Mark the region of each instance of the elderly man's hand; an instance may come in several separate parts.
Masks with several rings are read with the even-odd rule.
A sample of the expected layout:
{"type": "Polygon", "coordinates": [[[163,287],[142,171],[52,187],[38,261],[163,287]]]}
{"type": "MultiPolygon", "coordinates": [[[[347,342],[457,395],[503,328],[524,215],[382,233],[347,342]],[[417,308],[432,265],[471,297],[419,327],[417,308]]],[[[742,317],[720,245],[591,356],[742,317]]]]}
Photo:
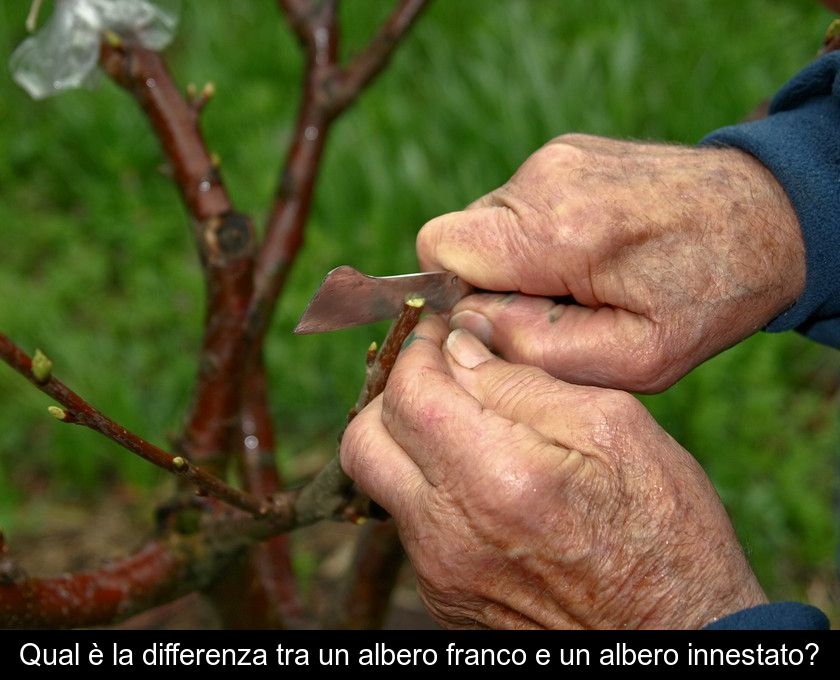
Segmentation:
{"type": "Polygon", "coordinates": [[[805,285],[804,245],[795,211],[772,174],[752,157],[736,149],[703,149],[632,143],[577,135],[560,137],[533,154],[507,184],[462,211],[442,216],[427,223],[418,235],[418,256],[425,269],[450,269],[480,289],[526,293],[517,296],[479,295],[466,298],[453,311],[452,326],[467,328],[509,360],[536,365],[567,381],[641,391],[662,391],[702,361],[755,332],[795,301],[805,285]],[[580,306],[557,304],[548,297],[572,296],[580,306]]]}
{"type": "Polygon", "coordinates": [[[446,626],[533,627],[695,627],[742,608],[767,601],[749,567],[716,492],[695,460],[660,428],[638,401],[624,392],[562,383],[537,368],[510,364],[493,356],[475,337],[462,330],[450,332],[438,316],[422,320],[411,343],[398,360],[385,391],[350,424],[341,445],[341,464],[358,485],[393,516],[417,574],[421,596],[433,615],[446,626]]]}

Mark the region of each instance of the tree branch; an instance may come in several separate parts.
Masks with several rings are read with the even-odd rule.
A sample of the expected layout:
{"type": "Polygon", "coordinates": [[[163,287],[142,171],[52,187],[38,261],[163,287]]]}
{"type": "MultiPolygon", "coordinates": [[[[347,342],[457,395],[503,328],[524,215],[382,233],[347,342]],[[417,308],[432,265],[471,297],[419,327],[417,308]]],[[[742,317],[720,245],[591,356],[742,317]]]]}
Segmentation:
{"type": "Polygon", "coordinates": [[[82,425],[97,432],[158,467],[182,477],[194,484],[202,491],[231,505],[256,515],[265,514],[269,509],[267,504],[246,493],[235,489],[213,475],[190,463],[182,457],[174,456],[145,440],[107,417],[83,399],[50,373],[52,367],[44,368],[44,362],[50,362],[43,354],[38,355],[42,366],[34,365],[32,359],[20,349],[4,334],[0,332],[0,358],[44,393],[57,401],[65,408],[51,407],[51,413],[62,422],[82,425]]]}
{"type": "MultiPolygon", "coordinates": [[[[103,41],[100,58],[103,69],[135,98],[150,122],[173,172],[173,177],[192,219],[194,237],[205,274],[207,290],[205,331],[200,358],[197,384],[179,448],[187,456],[220,475],[225,473],[228,439],[239,412],[239,394],[244,372],[241,368],[246,348],[240,340],[245,314],[252,290],[254,240],[253,227],[247,216],[235,212],[223,183],[218,160],[206,147],[199,126],[199,108],[179,91],[162,57],[155,52],[138,46],[103,41]]],[[[214,88],[205,87],[201,94],[205,100],[213,94],[214,88]]]]}
{"type": "Polygon", "coordinates": [[[366,377],[356,402],[347,414],[347,424],[366,406],[383,391],[399,353],[410,334],[416,326],[425,306],[425,300],[421,297],[408,297],[405,302],[402,312],[392,325],[381,347],[371,360],[369,353],[367,364],[366,377]]]}
{"type": "Polygon", "coordinates": [[[173,600],[187,593],[209,587],[247,547],[274,535],[290,531],[296,526],[294,503],[297,493],[291,492],[275,502],[276,514],[270,518],[258,518],[243,514],[206,513],[198,519],[192,529],[174,530],[149,541],[134,554],[93,570],[51,578],[31,578],[23,575],[16,579],[0,581],[0,628],[45,628],[94,626],[118,622],[142,611],[173,600]]]}
{"type": "MultiPolygon", "coordinates": [[[[303,609],[295,587],[295,581],[290,554],[289,537],[280,535],[252,547],[246,560],[236,569],[228,570],[213,592],[226,626],[235,628],[274,627],[294,626],[302,621],[303,609]],[[254,587],[257,581],[262,587],[254,587]],[[259,611],[258,618],[252,614],[259,611]]],[[[267,378],[261,356],[258,363],[245,379],[240,423],[232,449],[238,451],[237,460],[243,487],[258,498],[267,498],[282,489],[282,481],[275,462],[276,440],[269,406],[267,378]]]]}
{"type": "Polygon", "coordinates": [[[310,36],[308,14],[308,10],[312,8],[312,3],[308,0],[278,0],[278,5],[285,16],[286,20],[297,36],[301,45],[306,46],[310,36]]]}
{"type": "MultiPolygon", "coordinates": [[[[364,496],[353,492],[353,481],[341,468],[339,457],[335,455],[302,491],[300,501],[314,508],[322,514],[315,519],[342,519],[357,522],[372,515],[371,501],[364,496]],[[310,495],[313,499],[320,498],[320,502],[310,501],[310,495]]],[[[361,410],[382,392],[401,348],[417,324],[425,304],[424,298],[414,297],[407,300],[400,315],[391,326],[381,348],[373,360],[368,362],[365,380],[357,401],[347,414],[346,424],[350,423],[361,410]]],[[[339,441],[343,435],[343,429],[339,441]]]]}
{"type": "Polygon", "coordinates": [[[401,0],[390,16],[383,24],[364,50],[355,57],[347,66],[340,70],[335,79],[331,84],[332,106],[336,113],[348,107],[367,86],[387,65],[395,49],[425,8],[429,0],[401,0]]]}
{"type": "MultiPolygon", "coordinates": [[[[299,491],[277,492],[279,476],[258,471],[255,456],[242,456],[243,476],[252,494],[231,488],[220,479],[233,441],[242,441],[244,418],[257,414],[261,431],[270,431],[267,404],[246,397],[254,376],[259,374],[262,340],[287,275],[301,245],[303,229],[310,210],[315,179],[330,123],[378,73],[423,3],[404,1],[346,72],[337,66],[339,31],[335,0],[278,0],[307,53],[304,93],[293,139],[259,256],[255,258],[254,231],[248,217],[235,213],[221,178],[218,158],[207,150],[199,126],[199,112],[215,91],[207,85],[199,97],[194,87],[183,97],[159,54],[113,37],[101,46],[100,61],[104,70],[137,100],[150,122],[173,171],[173,177],[191,217],[194,236],[207,283],[207,314],[196,390],[179,449],[202,467],[161,450],[104,416],[50,375],[42,379],[33,374],[31,360],[4,336],[0,336],[4,360],[65,407],[54,411],[63,421],[79,423],[97,431],[162,468],[181,475],[209,494],[247,511],[249,516],[223,514],[216,508],[203,519],[204,528],[188,541],[181,535],[148,544],[139,554],[100,570],[54,579],[24,579],[0,585],[0,616],[19,625],[91,625],[120,618],[210,583],[231,555],[264,540],[324,518],[358,519],[366,509],[335,460],[299,491]],[[270,488],[275,490],[270,499],[259,501],[270,488]],[[137,591],[125,588],[134,579],[137,591]]],[[[260,463],[273,451],[273,435],[260,437],[260,463]]],[[[287,544],[279,539],[270,557],[275,559],[287,544]]],[[[397,352],[376,356],[380,363],[394,360],[397,352]]],[[[264,575],[267,556],[253,565],[264,575]]]]}
{"type": "Polygon", "coordinates": [[[254,291],[249,307],[247,336],[258,343],[269,323],[291,267],[303,242],[303,231],[309,212],[319,163],[332,121],[347,108],[384,68],[393,51],[414,22],[427,0],[402,0],[365,49],[348,67],[341,69],[337,63],[338,30],[334,0],[280,0],[280,5],[307,51],[307,61],[304,90],[294,134],[283,168],[274,204],[267,222],[265,236],[257,254],[254,291]]]}
{"type": "Polygon", "coordinates": [[[384,522],[371,522],[363,526],[356,545],[352,564],[341,580],[339,591],[330,603],[330,608],[327,613],[327,627],[333,629],[378,629],[382,627],[390,605],[392,592],[397,582],[400,567],[406,557],[394,522],[389,520],[384,522]]]}
{"type": "Polygon", "coordinates": [[[113,622],[149,608],[159,603],[176,597],[179,591],[179,583],[185,570],[184,555],[176,554],[165,542],[153,540],[142,547],[136,554],[92,571],[66,575],[55,578],[26,578],[10,583],[0,583],[0,628],[54,628],[81,627],[113,622]]]}
{"type": "MultiPolygon", "coordinates": [[[[249,514],[205,512],[194,532],[185,534],[174,531],[147,544],[136,554],[97,570],[50,579],[20,578],[0,582],[0,627],[57,627],[95,625],[114,622],[212,584],[236,556],[254,544],[325,519],[358,521],[367,507],[365,499],[353,493],[351,480],[344,474],[336,457],[302,489],[276,493],[254,513],[253,500],[242,504],[249,514]]],[[[33,370],[32,360],[4,335],[0,333],[0,358],[44,392],[63,405],[74,422],[90,427],[137,453],[135,447],[143,451],[142,457],[171,470],[177,458],[144,441],[102,415],[53,376],[47,359],[41,354],[33,370]]],[[[364,387],[348,418],[381,392],[400,349],[417,323],[423,308],[423,299],[412,299],[407,302],[368,369],[364,387]]],[[[230,488],[223,499],[239,494],[252,497],[230,488]]],[[[194,480],[196,484],[206,479],[205,473],[194,480]]],[[[218,488],[212,484],[207,490],[213,494],[218,488]]]]}
{"type": "MultiPolygon", "coordinates": [[[[247,394],[249,348],[244,339],[245,315],[253,287],[254,237],[252,224],[246,216],[234,212],[221,178],[219,158],[207,149],[199,125],[199,115],[204,105],[215,95],[215,88],[210,82],[199,92],[193,84],[187,87],[186,98],[180,93],[161,55],[129,44],[107,44],[102,46],[101,59],[104,70],[133,96],[148,118],[173,171],[173,176],[192,220],[194,237],[206,280],[206,321],[195,391],[177,450],[218,476],[225,475],[230,452],[241,451],[240,423],[243,394],[247,394]]],[[[213,598],[228,625],[232,618],[246,617],[251,625],[282,625],[285,615],[300,616],[287,539],[279,537],[255,549],[254,561],[245,561],[240,569],[230,569],[230,582],[247,582],[254,607],[242,606],[222,612],[230,598],[213,598]],[[257,572],[261,587],[254,587],[252,580],[257,572]]],[[[246,490],[261,500],[280,490],[280,481],[271,449],[255,473],[243,474],[246,490]],[[250,483],[256,475],[266,483],[254,488],[250,483]]],[[[259,415],[264,419],[259,428],[272,430],[267,402],[259,415]]],[[[251,459],[241,459],[245,468],[254,463],[251,459]]]]}

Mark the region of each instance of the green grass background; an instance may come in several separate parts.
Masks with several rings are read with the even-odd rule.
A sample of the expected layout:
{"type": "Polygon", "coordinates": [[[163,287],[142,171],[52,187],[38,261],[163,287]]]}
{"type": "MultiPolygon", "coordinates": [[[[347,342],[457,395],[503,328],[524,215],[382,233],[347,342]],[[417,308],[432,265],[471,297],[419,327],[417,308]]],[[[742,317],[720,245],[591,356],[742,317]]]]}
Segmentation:
{"type": "MultiPolygon", "coordinates": [[[[291,335],[292,326],[325,271],[343,262],[378,275],[415,270],[414,235],[426,219],[456,209],[504,182],[529,154],[552,136],[571,131],[692,144],[715,127],[737,121],[813,57],[831,16],[813,0],[721,0],[436,0],[381,79],[336,126],[328,146],[303,252],[294,270],[267,345],[281,458],[287,463],[303,451],[328,449],[359,384],[365,347],[381,330],[368,328],[300,339],[291,335]]],[[[31,101],[3,68],[0,72],[0,328],[29,350],[40,346],[55,360],[57,374],[113,417],[160,444],[177,431],[189,399],[202,318],[202,284],[183,210],[171,182],[157,171],[162,157],[143,117],[129,98],[110,83],[39,102],[31,101]]],[[[808,598],[830,608],[836,595],[839,354],[790,334],[757,336],[702,366],[665,394],[644,399],[663,426],[702,461],[723,497],[763,584],[773,598],[808,598]]],[[[215,80],[219,96],[205,109],[204,128],[238,208],[264,221],[297,105],[301,57],[272,0],[241,2],[185,1],[182,24],[167,54],[179,82],[215,80]]],[[[45,413],[46,399],[0,365],[0,527],[15,532],[38,522],[18,509],[34,497],[74,499],[87,504],[122,480],[149,489],[166,477],[87,431],[58,425],[45,413]]],[[[360,46],[391,5],[389,0],[347,0],[342,7],[345,54],[360,46]]],[[[0,1],[0,53],[4,60],[24,37],[23,21],[29,2],[0,1]]]]}

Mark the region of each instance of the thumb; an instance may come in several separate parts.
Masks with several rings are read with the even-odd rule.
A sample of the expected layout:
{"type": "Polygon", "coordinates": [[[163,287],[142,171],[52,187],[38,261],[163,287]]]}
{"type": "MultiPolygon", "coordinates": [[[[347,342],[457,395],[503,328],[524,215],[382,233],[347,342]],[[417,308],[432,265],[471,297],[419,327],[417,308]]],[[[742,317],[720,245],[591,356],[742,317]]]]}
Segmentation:
{"type": "Polygon", "coordinates": [[[646,317],[621,309],[610,307],[590,308],[577,305],[558,304],[547,298],[519,295],[480,294],[467,297],[454,308],[450,321],[451,328],[465,328],[508,361],[538,366],[554,376],[570,382],[644,392],[660,391],[673,382],[661,356],[657,325],[646,317]]]}
{"type": "Polygon", "coordinates": [[[534,220],[526,223],[512,211],[498,206],[482,206],[440,216],[425,224],[417,236],[417,256],[422,269],[427,270],[443,269],[455,272],[460,278],[481,289],[497,291],[524,291],[530,294],[551,295],[564,295],[571,294],[559,272],[569,272],[571,265],[558,266],[559,258],[543,245],[546,237],[539,234],[534,220]]]}

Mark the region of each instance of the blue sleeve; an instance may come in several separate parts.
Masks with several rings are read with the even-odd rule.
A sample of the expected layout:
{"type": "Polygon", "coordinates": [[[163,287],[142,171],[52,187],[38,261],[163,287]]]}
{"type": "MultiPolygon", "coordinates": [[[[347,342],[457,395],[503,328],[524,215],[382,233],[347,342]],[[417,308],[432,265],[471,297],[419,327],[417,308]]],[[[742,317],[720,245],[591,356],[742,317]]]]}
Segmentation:
{"type": "Polygon", "coordinates": [[[786,192],[797,213],[805,242],[807,265],[805,290],[794,305],[769,323],[766,331],[798,330],[817,342],[840,348],[840,53],[834,52],[821,57],[798,74],[779,91],[771,103],[768,117],[762,120],[722,128],[704,138],[700,144],[737,147],[756,157],[773,173],[786,192]]]}
{"type": "Polygon", "coordinates": [[[826,630],[830,628],[829,621],[823,612],[813,606],[792,602],[782,602],[761,605],[737,612],[722,618],[704,627],[704,630],[826,630]]]}

